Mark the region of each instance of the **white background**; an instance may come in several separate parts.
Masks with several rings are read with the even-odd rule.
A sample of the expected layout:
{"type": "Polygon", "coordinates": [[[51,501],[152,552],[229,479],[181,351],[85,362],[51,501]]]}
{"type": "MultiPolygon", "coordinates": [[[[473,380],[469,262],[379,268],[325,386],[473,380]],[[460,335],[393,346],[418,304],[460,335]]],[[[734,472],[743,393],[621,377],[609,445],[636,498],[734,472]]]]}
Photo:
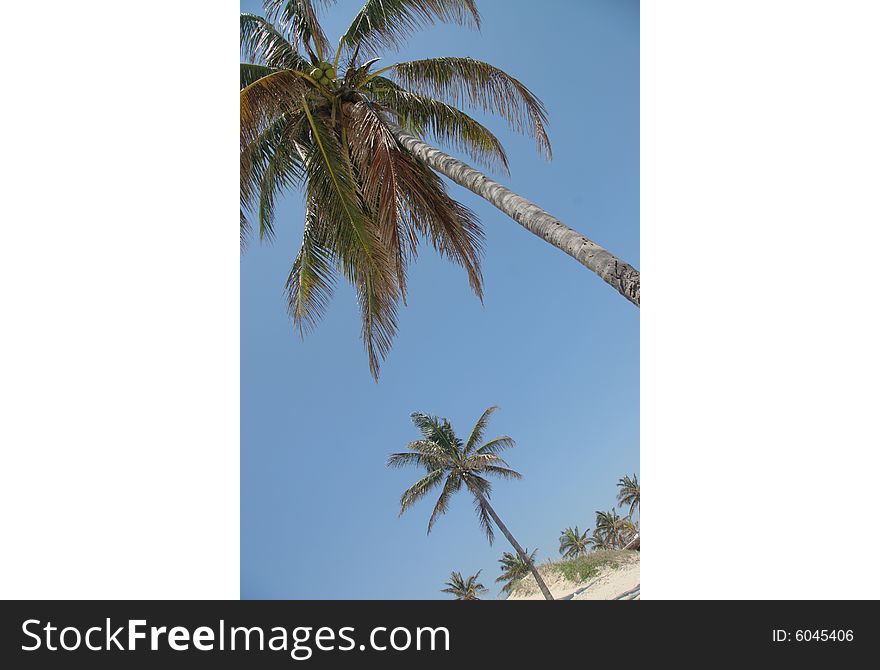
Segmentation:
{"type": "MultiPolygon", "coordinates": [[[[642,3],[642,271],[644,275],[642,378],[643,581],[645,598],[878,598],[875,478],[878,469],[876,252],[880,246],[878,88],[880,5],[873,1],[647,0],[642,3]]],[[[0,42],[6,68],[2,114],[4,232],[0,246],[3,323],[0,333],[0,398],[3,459],[0,469],[0,596],[36,598],[238,598],[239,432],[237,153],[238,3],[227,0],[150,3],[93,2],[87,10],[64,2],[30,3],[0,42]]]]}

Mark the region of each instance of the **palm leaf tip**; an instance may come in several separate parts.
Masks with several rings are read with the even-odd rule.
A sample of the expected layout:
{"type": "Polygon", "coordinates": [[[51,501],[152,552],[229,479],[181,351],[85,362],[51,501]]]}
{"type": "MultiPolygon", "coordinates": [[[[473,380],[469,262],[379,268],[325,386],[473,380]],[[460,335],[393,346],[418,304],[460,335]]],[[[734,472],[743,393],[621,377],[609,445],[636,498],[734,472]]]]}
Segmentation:
{"type": "Polygon", "coordinates": [[[385,48],[396,49],[408,35],[419,29],[433,24],[437,21],[462,25],[479,29],[481,21],[475,0],[366,0],[365,4],[355,17],[342,39],[342,43],[350,49],[363,48],[366,52],[374,54],[385,48]]]}

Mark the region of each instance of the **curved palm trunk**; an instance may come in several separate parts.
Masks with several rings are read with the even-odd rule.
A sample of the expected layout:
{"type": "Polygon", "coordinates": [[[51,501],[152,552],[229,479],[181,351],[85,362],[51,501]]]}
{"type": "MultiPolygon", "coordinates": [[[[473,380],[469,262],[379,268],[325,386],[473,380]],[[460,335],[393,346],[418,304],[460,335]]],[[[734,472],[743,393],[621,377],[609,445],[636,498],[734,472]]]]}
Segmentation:
{"type": "Polygon", "coordinates": [[[539,572],[534,564],[501,520],[486,498],[480,493],[475,493],[478,497],[482,506],[487,510],[495,523],[523,561],[528,563],[530,570],[546,600],[554,600],[553,596],[544,582],[539,572]]]}
{"type": "Polygon", "coordinates": [[[572,229],[539,207],[461,161],[439,150],[408,133],[391,121],[386,124],[404,148],[425,162],[428,166],[488,201],[528,230],[569,255],[596,274],[636,306],[640,306],[640,275],[638,271],[580,233],[572,229]]]}

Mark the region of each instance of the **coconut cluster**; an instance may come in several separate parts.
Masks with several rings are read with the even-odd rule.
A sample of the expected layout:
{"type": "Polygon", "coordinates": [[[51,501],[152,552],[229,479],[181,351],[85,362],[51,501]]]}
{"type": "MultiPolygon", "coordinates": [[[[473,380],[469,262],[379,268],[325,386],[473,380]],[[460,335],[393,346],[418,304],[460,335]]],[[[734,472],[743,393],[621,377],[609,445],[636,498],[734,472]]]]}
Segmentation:
{"type": "Polygon", "coordinates": [[[321,85],[329,87],[333,84],[336,78],[336,73],[332,64],[327,62],[320,63],[310,71],[310,76],[321,84],[321,85]]]}

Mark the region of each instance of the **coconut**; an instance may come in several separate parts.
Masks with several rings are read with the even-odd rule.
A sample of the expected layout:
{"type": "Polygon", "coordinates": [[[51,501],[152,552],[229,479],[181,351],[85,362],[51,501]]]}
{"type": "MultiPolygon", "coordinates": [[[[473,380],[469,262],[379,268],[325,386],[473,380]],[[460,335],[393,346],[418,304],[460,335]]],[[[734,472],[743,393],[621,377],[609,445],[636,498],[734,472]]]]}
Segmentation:
{"type": "Polygon", "coordinates": [[[317,68],[312,68],[310,72],[310,76],[315,79],[320,79],[323,74],[322,70],[316,67],[317,68]]]}

